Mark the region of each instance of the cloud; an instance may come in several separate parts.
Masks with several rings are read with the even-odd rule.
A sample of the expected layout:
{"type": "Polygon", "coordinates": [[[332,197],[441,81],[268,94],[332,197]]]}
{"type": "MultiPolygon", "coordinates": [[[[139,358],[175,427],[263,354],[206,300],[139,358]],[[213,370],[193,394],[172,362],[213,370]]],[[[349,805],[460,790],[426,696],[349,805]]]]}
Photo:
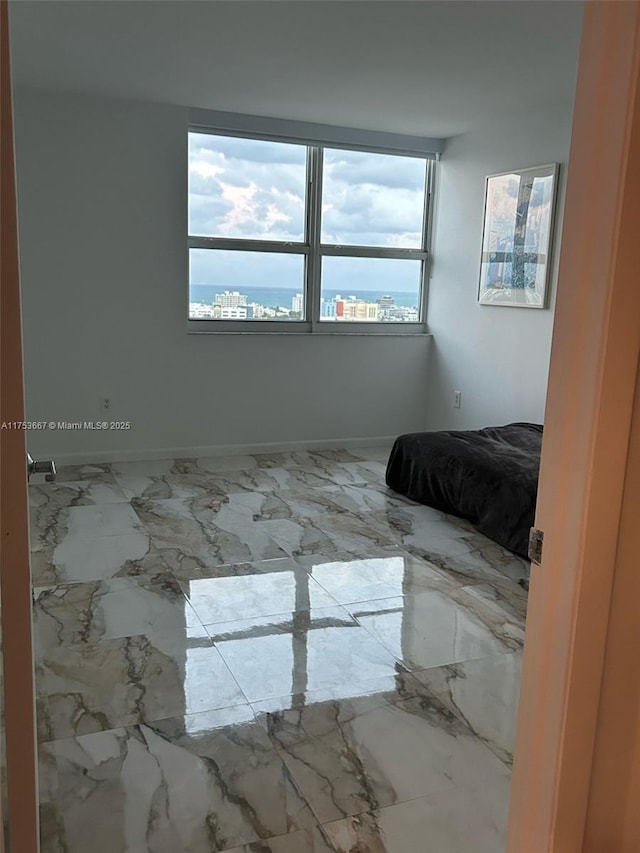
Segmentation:
{"type": "MultiPolygon", "coordinates": [[[[189,134],[189,234],[198,235],[300,242],[304,239],[306,168],[304,147],[237,138],[189,134]]],[[[423,210],[425,163],[419,159],[361,152],[326,150],[322,207],[322,240],[332,244],[420,248],[423,210]]],[[[191,282],[199,284],[211,283],[224,288],[246,285],[300,288],[302,284],[303,257],[268,253],[191,250],[191,282]]],[[[325,287],[346,291],[374,289],[392,292],[418,289],[420,263],[415,261],[390,261],[386,259],[324,258],[325,287]]]]}
{"type": "Polygon", "coordinates": [[[425,162],[414,158],[358,152],[343,152],[327,151],[325,155],[325,164],[323,188],[323,241],[340,245],[394,246],[408,248],[419,248],[421,244],[425,177],[425,162]]]}
{"type": "Polygon", "coordinates": [[[332,202],[325,204],[322,226],[322,242],[340,245],[394,246],[405,248],[420,248],[422,239],[421,225],[423,216],[423,194],[402,190],[391,191],[387,188],[372,189],[365,187],[345,187],[341,193],[335,191],[332,202]]]}
{"type": "Polygon", "coordinates": [[[221,155],[228,160],[237,160],[255,163],[299,164],[305,162],[306,152],[306,146],[302,145],[247,138],[196,133],[191,132],[190,137],[190,148],[199,151],[205,156],[209,153],[215,156],[221,155]]]}
{"type": "Polygon", "coordinates": [[[325,173],[337,182],[344,182],[351,185],[366,184],[394,189],[412,190],[422,193],[425,187],[426,165],[424,160],[412,157],[355,151],[337,151],[333,149],[325,149],[324,159],[325,173]]]}
{"type": "Polygon", "coordinates": [[[189,194],[189,233],[195,235],[290,241],[302,241],[304,237],[304,198],[306,182],[305,148],[259,141],[206,136],[190,133],[189,194]],[[263,146],[269,149],[268,156],[264,156],[263,146]]]}

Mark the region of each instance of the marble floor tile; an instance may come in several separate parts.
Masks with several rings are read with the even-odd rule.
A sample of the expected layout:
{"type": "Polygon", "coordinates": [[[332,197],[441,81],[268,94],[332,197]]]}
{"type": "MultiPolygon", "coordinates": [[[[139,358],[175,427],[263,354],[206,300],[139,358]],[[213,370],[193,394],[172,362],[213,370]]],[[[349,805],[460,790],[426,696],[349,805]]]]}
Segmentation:
{"type": "Polygon", "coordinates": [[[201,470],[211,472],[244,471],[248,471],[259,466],[255,456],[248,454],[243,455],[214,456],[208,457],[199,457],[197,460],[197,465],[201,470]]]}
{"type": "Polygon", "coordinates": [[[463,785],[481,786],[497,795],[506,789],[509,779],[509,769],[470,730],[461,720],[433,697],[416,696],[393,704],[375,705],[347,700],[345,713],[341,715],[341,702],[332,703],[329,710],[334,714],[333,726],[327,732],[278,747],[299,789],[321,823],[376,810],[390,805],[463,785]]]}
{"type": "Polygon", "coordinates": [[[229,850],[224,853],[335,853],[335,849],[327,837],[323,827],[319,826],[313,828],[290,833],[286,835],[256,842],[229,850]]]}
{"type": "Polygon", "coordinates": [[[375,488],[370,485],[344,485],[328,484],[324,488],[320,487],[316,491],[323,491],[329,494],[335,507],[359,515],[367,515],[373,512],[383,512],[388,509],[401,508],[408,506],[418,506],[414,502],[390,490],[380,487],[375,488]]]}
{"type": "Polygon", "coordinates": [[[310,459],[298,460],[292,455],[283,454],[261,457],[257,456],[249,467],[236,469],[221,463],[220,458],[181,459],[149,462],[114,463],[113,468],[116,480],[130,496],[148,500],[185,499],[202,495],[224,495],[253,492],[273,492],[288,488],[308,491],[311,487],[327,485],[326,477],[313,475],[314,465],[310,459]],[[301,468],[304,463],[308,470],[301,468]]]}
{"type": "MultiPolygon", "coordinates": [[[[335,463],[343,477],[349,478],[353,484],[362,483],[377,486],[381,486],[385,485],[386,464],[376,460],[365,459],[357,461],[339,461],[335,463]]],[[[337,478],[335,482],[340,482],[337,478]]]]}
{"type": "MultiPolygon", "coordinates": [[[[331,607],[336,605],[335,599],[301,567],[292,558],[286,571],[279,560],[276,572],[262,570],[253,574],[231,575],[226,577],[204,578],[180,582],[183,591],[201,621],[208,626],[216,623],[282,613],[296,613],[313,608],[331,607]]],[[[258,565],[268,565],[269,561],[258,565]]]]}
{"type": "Polygon", "coordinates": [[[335,729],[336,724],[341,724],[368,710],[419,696],[430,697],[429,690],[409,672],[399,671],[394,674],[360,682],[342,683],[336,686],[294,694],[288,694],[251,703],[258,722],[265,727],[275,746],[286,747],[312,737],[318,737],[329,733],[335,729]]]}
{"type": "MultiPolygon", "coordinates": [[[[302,851],[323,851],[317,844],[316,820],[291,780],[285,765],[246,706],[205,714],[182,716],[147,725],[131,726],[44,744],[41,760],[51,778],[52,800],[58,814],[57,836],[62,836],[64,853],[86,853],[88,840],[94,853],[215,853],[295,832],[302,851]]],[[[44,850],[57,848],[51,846],[44,826],[44,850]]],[[[275,842],[274,851],[294,850],[275,842]]]]}
{"type": "MultiPolygon", "coordinates": [[[[258,491],[273,490],[278,484],[282,487],[295,488],[313,488],[334,485],[364,485],[369,484],[384,485],[384,465],[373,460],[347,461],[340,461],[308,452],[294,454],[280,466],[259,465],[259,471],[252,468],[235,471],[221,471],[217,474],[222,480],[229,478],[248,487],[250,482],[258,491]],[[244,474],[245,479],[240,479],[240,474],[244,474]]],[[[197,464],[199,469],[203,470],[208,467],[207,460],[198,459],[197,464]]]]}
{"type": "Polygon", "coordinates": [[[61,523],[45,531],[42,537],[35,535],[31,540],[31,559],[32,581],[35,586],[47,586],[62,583],[100,580],[116,576],[132,576],[154,574],[166,568],[166,564],[157,549],[152,546],[150,538],[147,534],[131,527],[131,532],[105,536],[96,536],[92,539],[77,535],[61,523]]]}
{"type": "Polygon", "coordinates": [[[516,580],[529,575],[528,563],[480,534],[467,522],[438,512],[429,507],[420,505],[394,506],[389,505],[386,510],[373,512],[366,518],[369,523],[384,531],[398,545],[467,580],[466,583],[479,582],[488,577],[509,577],[516,580]]]}
{"type": "Polygon", "coordinates": [[[446,573],[437,569],[427,562],[404,551],[380,548],[374,555],[364,558],[357,558],[350,554],[302,555],[295,559],[338,603],[347,604],[389,598],[433,590],[440,590],[446,593],[455,589],[457,585],[454,580],[448,578],[446,573]]]}
{"type": "Polygon", "coordinates": [[[327,485],[351,486],[384,485],[385,466],[381,463],[373,460],[347,461],[338,461],[314,456],[309,472],[327,485]]]}
{"type": "Polygon", "coordinates": [[[483,786],[472,787],[462,786],[367,813],[329,823],[323,827],[338,853],[442,853],[503,853],[506,845],[509,793],[508,782],[504,781],[488,790],[483,786]]]}
{"type": "Polygon", "coordinates": [[[247,576],[264,573],[275,574],[281,572],[290,573],[292,569],[292,558],[287,556],[265,560],[229,563],[209,566],[202,566],[198,565],[175,567],[172,572],[178,580],[185,581],[247,576]]]}
{"type": "Polygon", "coordinates": [[[274,468],[299,468],[309,463],[310,459],[306,451],[286,451],[282,452],[262,453],[252,454],[258,467],[263,469],[274,468]]]}
{"type": "Polygon", "coordinates": [[[251,617],[213,623],[204,626],[210,638],[220,649],[227,641],[252,640],[277,634],[286,634],[297,636],[308,629],[309,624],[315,629],[321,628],[354,627],[358,624],[353,616],[344,608],[338,606],[324,607],[309,607],[294,612],[288,611],[283,613],[253,616],[251,617]]]}
{"type": "Polygon", "coordinates": [[[218,472],[211,474],[216,490],[221,491],[226,494],[232,494],[240,492],[254,492],[277,493],[284,491],[296,491],[302,494],[308,494],[309,490],[327,485],[326,477],[316,471],[316,467],[309,463],[308,469],[292,466],[286,467],[259,467],[244,471],[236,471],[218,472]]]}
{"type": "Polygon", "coordinates": [[[413,676],[444,704],[448,709],[461,718],[478,737],[504,762],[512,764],[519,698],[522,657],[521,653],[516,652],[415,672],[413,676]]]}
{"type": "Polygon", "coordinates": [[[290,614],[319,608],[336,607],[336,601],[304,571],[297,566],[297,571],[255,575],[248,577],[219,578],[211,580],[181,581],[184,591],[200,620],[207,626],[239,619],[248,619],[258,616],[267,616],[280,613],[290,614]]]}
{"type": "Polygon", "coordinates": [[[386,466],[388,460],[392,449],[391,445],[363,445],[350,448],[351,453],[362,460],[375,461],[382,463],[386,466]]]}
{"type": "Polygon", "coordinates": [[[327,460],[338,463],[354,463],[362,462],[364,458],[349,450],[345,449],[325,449],[307,450],[308,455],[313,459],[322,461],[327,460]]]}
{"type": "Polygon", "coordinates": [[[278,519],[293,519],[328,513],[340,514],[348,511],[338,503],[334,492],[330,489],[309,488],[305,486],[287,481],[282,487],[272,491],[233,491],[226,494],[199,496],[190,503],[192,513],[203,523],[219,524],[231,512],[243,514],[248,520],[256,521],[278,519]]]}
{"type": "Polygon", "coordinates": [[[298,469],[303,472],[319,475],[322,479],[326,479],[328,473],[336,463],[354,463],[366,461],[364,457],[347,450],[321,449],[268,454],[254,454],[253,457],[260,468],[283,468],[298,469]]]}
{"type": "Polygon", "coordinates": [[[42,651],[40,686],[43,715],[39,737],[41,741],[57,739],[180,715],[243,704],[246,700],[217,650],[208,639],[179,637],[175,634],[155,635],[153,639],[143,636],[104,640],[97,643],[63,645],[42,651]]]}
{"type": "Polygon", "coordinates": [[[524,631],[528,601],[527,591],[519,584],[509,578],[491,578],[481,583],[465,586],[463,592],[479,601],[484,608],[494,612],[499,616],[505,613],[510,621],[521,626],[524,631]]]}
{"type": "Polygon", "coordinates": [[[524,629],[498,609],[488,610],[482,603],[459,589],[443,592],[436,590],[398,597],[344,605],[362,626],[410,670],[423,669],[520,650],[524,640],[524,629]]]}
{"type": "Polygon", "coordinates": [[[194,470],[196,460],[161,460],[119,463],[113,463],[112,469],[115,479],[129,499],[138,498],[146,500],[185,499],[207,494],[223,493],[216,486],[212,475],[194,470]]]}
{"type": "Polygon", "coordinates": [[[30,512],[36,529],[42,526],[37,521],[39,514],[49,512],[57,513],[64,507],[117,503],[126,503],[129,498],[112,475],[105,475],[101,479],[94,480],[90,479],[37,484],[30,483],[28,490],[30,512]]]}
{"type": "Polygon", "coordinates": [[[349,512],[348,500],[336,490],[340,487],[318,488],[310,488],[290,481],[285,487],[273,492],[248,492],[230,495],[230,504],[240,511],[245,511],[255,520],[288,519],[306,518],[317,515],[339,514],[349,512]]]}
{"type": "Polygon", "coordinates": [[[30,503],[30,539],[32,552],[51,557],[54,548],[67,539],[76,540],[91,540],[98,537],[138,532],[140,524],[117,484],[107,485],[100,481],[94,483],[87,480],[68,484],[46,484],[42,486],[31,486],[29,491],[30,503]],[[97,497],[110,498],[96,503],[97,497]]]}
{"type": "Polygon", "coordinates": [[[308,518],[283,519],[260,522],[269,534],[290,555],[331,553],[340,551],[358,555],[370,553],[374,549],[384,548],[396,544],[392,535],[388,530],[367,524],[362,518],[346,512],[334,514],[319,515],[308,518]]]}
{"type": "Polygon", "coordinates": [[[396,540],[416,549],[432,550],[446,556],[455,557],[467,555],[471,550],[468,540],[472,532],[465,523],[455,524],[447,517],[433,508],[416,504],[398,505],[389,505],[384,509],[372,513],[371,522],[389,529],[396,540]]]}
{"type": "Polygon", "coordinates": [[[88,506],[69,507],[67,524],[68,536],[87,541],[93,541],[99,537],[123,535],[143,529],[139,519],[129,504],[116,503],[88,506]]]}
{"type": "Polygon", "coordinates": [[[171,633],[189,638],[206,637],[207,633],[194,610],[185,597],[175,577],[167,570],[152,577],[142,578],[114,578],[86,583],[75,583],[34,589],[34,621],[40,648],[47,649],[72,643],[93,643],[105,639],[113,639],[144,634],[151,638],[157,634],[171,633]]]}
{"type": "Polygon", "coordinates": [[[170,569],[182,573],[187,572],[193,567],[205,567],[237,562],[263,560],[288,556],[287,552],[277,544],[260,522],[253,522],[246,513],[222,507],[224,501],[215,498],[195,499],[189,500],[144,501],[134,498],[132,505],[150,535],[152,543],[162,555],[170,569]]]}
{"type": "Polygon", "coordinates": [[[112,483],[111,463],[94,463],[92,464],[65,465],[57,467],[56,478],[57,483],[72,481],[71,482],[87,479],[97,483],[102,479],[112,483]]]}
{"type": "MultiPolygon", "coordinates": [[[[339,470],[338,464],[325,460],[314,460],[310,458],[298,466],[265,468],[253,473],[253,489],[259,491],[281,493],[286,491],[296,493],[300,496],[308,496],[310,491],[334,485],[334,478],[339,470]]],[[[228,472],[225,477],[229,479],[234,478],[237,485],[247,486],[246,481],[242,480],[235,474],[228,472]]]]}
{"type": "Polygon", "coordinates": [[[249,701],[257,701],[270,697],[302,693],[306,691],[343,684],[351,684],[396,673],[399,667],[392,655],[365,630],[351,621],[343,608],[337,607],[298,613],[293,622],[293,630],[290,634],[276,626],[274,633],[215,642],[216,646],[249,701]]]}

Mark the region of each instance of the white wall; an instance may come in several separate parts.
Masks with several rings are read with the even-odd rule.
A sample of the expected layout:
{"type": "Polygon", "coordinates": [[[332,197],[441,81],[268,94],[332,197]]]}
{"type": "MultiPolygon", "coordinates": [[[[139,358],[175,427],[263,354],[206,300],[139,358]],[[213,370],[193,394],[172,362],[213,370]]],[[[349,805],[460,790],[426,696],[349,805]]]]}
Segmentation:
{"type": "Polygon", "coordinates": [[[18,90],[15,108],[27,409],[29,420],[100,421],[99,398],[107,395],[114,402],[109,418],[132,421],[131,432],[36,432],[29,435],[31,453],[65,459],[76,453],[79,461],[191,452],[189,448],[331,443],[339,445],[354,439],[375,439],[424,428],[426,422],[429,337],[187,335],[185,314],[187,277],[186,218],[187,110],[175,107],[18,90]]]}
{"type": "Polygon", "coordinates": [[[429,396],[427,424],[430,429],[467,429],[518,421],[543,422],[550,351],[564,193],[571,132],[572,104],[565,109],[515,116],[509,120],[450,140],[441,159],[433,248],[434,253],[428,315],[429,328],[434,336],[429,362],[429,396]],[[488,174],[549,163],[561,162],[561,178],[549,308],[544,310],[479,305],[477,301],[485,179],[488,174]],[[453,389],[462,391],[462,408],[453,408],[453,389]]]}

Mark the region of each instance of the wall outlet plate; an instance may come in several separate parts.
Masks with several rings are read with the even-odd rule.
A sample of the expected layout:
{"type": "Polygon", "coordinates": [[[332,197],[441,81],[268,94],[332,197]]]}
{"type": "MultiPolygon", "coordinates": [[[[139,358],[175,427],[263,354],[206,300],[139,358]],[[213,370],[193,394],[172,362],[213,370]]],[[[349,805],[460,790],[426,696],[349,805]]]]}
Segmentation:
{"type": "Polygon", "coordinates": [[[456,389],[453,393],[453,406],[456,408],[461,408],[462,392],[456,389]]]}

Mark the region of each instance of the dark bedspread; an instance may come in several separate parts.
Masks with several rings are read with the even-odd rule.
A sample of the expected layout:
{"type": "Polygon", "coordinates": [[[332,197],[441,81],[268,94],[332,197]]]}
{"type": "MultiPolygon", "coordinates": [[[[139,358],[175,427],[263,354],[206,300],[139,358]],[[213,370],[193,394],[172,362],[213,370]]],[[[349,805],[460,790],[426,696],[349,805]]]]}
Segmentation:
{"type": "Polygon", "coordinates": [[[526,423],[514,423],[500,427],[493,427],[475,431],[444,431],[408,434],[398,437],[392,449],[386,471],[386,482],[389,487],[415,501],[467,519],[483,534],[519,555],[527,556],[529,531],[534,521],[543,426],[526,423]]]}

